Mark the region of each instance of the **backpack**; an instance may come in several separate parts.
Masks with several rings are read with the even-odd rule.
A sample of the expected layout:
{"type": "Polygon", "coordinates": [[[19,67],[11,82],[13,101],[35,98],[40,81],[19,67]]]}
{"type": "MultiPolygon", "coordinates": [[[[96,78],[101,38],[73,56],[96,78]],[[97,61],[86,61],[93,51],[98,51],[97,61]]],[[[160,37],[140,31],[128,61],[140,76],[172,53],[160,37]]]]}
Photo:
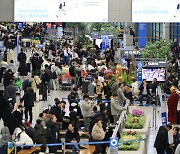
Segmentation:
{"type": "Polygon", "coordinates": [[[75,70],[75,66],[71,66],[69,69],[69,73],[71,77],[75,77],[76,75],[75,70]]]}
{"type": "Polygon", "coordinates": [[[52,75],[52,79],[57,79],[57,76],[56,71],[53,71],[52,75]]]}

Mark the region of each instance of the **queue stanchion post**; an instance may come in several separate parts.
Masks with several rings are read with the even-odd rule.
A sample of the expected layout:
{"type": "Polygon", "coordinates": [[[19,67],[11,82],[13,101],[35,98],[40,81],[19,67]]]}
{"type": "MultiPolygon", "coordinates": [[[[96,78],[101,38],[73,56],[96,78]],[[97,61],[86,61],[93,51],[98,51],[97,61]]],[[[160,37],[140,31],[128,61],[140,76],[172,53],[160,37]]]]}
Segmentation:
{"type": "Polygon", "coordinates": [[[153,105],[153,127],[156,131],[156,107],[157,106],[153,105]]]}
{"type": "Polygon", "coordinates": [[[155,104],[155,112],[154,110],[155,114],[155,131],[157,126],[156,121],[157,123],[156,118],[157,114],[156,111],[157,113],[156,106],[155,104]]]}

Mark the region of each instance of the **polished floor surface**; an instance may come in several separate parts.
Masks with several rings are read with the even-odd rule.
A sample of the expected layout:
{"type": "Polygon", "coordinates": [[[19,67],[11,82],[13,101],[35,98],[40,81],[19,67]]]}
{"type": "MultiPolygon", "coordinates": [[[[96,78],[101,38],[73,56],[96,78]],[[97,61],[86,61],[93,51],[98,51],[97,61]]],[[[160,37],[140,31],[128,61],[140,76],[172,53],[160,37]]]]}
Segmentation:
{"type": "MultiPolygon", "coordinates": [[[[150,116],[151,120],[150,125],[150,130],[149,137],[147,143],[147,149],[148,154],[154,154],[156,153],[154,148],[153,147],[154,142],[156,135],[158,127],[161,125],[161,118],[159,112],[160,114],[160,107],[157,107],[156,112],[156,127],[155,124],[153,126],[153,121],[155,122],[155,118],[153,119],[153,107],[149,106],[142,106],[142,107],[134,105],[135,106],[130,106],[130,111],[135,108],[143,110],[145,113],[145,115],[150,116]]],[[[48,100],[46,101],[35,102],[35,107],[33,109],[33,124],[31,125],[34,125],[36,120],[38,117],[39,113],[41,113],[44,109],[48,108],[48,105],[54,105],[54,98],[56,98],[56,97],[60,99],[64,98],[68,98],[67,97],[70,92],[68,91],[52,90],[50,94],[50,96],[48,96],[48,100]]],[[[68,116],[69,113],[68,106],[69,105],[67,101],[66,108],[66,115],[68,116]]],[[[2,127],[2,122],[0,122],[0,127],[2,127]]],[[[0,86],[2,90],[2,85],[0,85],[0,86]]],[[[17,96],[17,101],[19,100],[17,96]]]]}

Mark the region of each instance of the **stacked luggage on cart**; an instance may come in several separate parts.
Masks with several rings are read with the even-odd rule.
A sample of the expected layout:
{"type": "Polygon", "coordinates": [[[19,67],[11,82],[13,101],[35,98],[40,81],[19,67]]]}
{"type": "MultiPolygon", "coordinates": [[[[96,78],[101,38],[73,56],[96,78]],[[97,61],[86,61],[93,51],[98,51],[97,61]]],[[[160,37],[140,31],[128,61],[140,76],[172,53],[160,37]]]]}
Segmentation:
{"type": "Polygon", "coordinates": [[[62,75],[61,88],[61,90],[68,91],[72,90],[71,89],[71,78],[66,76],[67,75],[62,75]]]}

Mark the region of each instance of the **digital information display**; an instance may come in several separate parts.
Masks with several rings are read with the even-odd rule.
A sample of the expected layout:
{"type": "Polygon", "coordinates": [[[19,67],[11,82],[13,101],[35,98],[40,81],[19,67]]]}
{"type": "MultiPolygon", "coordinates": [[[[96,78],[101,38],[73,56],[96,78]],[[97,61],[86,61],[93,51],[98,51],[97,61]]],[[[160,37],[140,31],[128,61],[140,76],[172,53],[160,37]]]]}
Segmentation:
{"type": "Polygon", "coordinates": [[[166,78],[165,73],[165,68],[143,68],[142,71],[142,79],[146,79],[148,81],[152,81],[154,77],[155,79],[156,77],[157,81],[163,82],[161,81],[165,81],[166,78]]]}
{"type": "Polygon", "coordinates": [[[107,22],[108,20],[108,0],[14,0],[14,21],[17,22],[107,22]]]}
{"type": "Polygon", "coordinates": [[[132,22],[179,22],[180,20],[180,0],[132,0],[132,22]]]}

